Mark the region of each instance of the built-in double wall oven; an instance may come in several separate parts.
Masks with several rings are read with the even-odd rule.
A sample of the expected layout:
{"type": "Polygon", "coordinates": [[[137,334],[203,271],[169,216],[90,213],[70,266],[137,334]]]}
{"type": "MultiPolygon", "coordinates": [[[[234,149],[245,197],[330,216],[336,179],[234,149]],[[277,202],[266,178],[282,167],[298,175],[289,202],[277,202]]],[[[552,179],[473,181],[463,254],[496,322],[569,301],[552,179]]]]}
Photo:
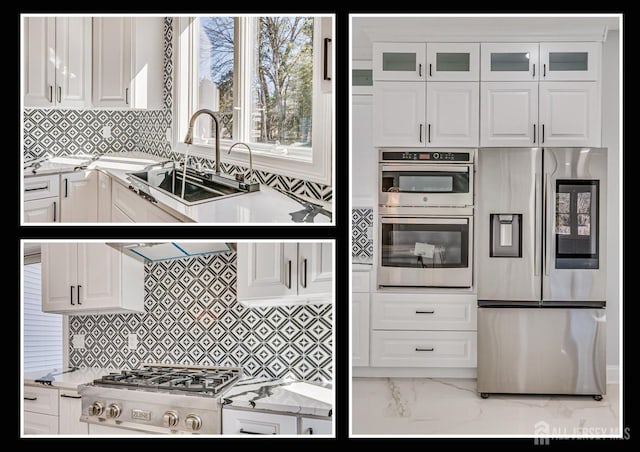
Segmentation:
{"type": "Polygon", "coordinates": [[[379,162],[378,269],[378,287],[454,287],[465,288],[472,286],[473,239],[474,167],[475,149],[451,149],[420,151],[401,149],[381,149],[379,162]]]}

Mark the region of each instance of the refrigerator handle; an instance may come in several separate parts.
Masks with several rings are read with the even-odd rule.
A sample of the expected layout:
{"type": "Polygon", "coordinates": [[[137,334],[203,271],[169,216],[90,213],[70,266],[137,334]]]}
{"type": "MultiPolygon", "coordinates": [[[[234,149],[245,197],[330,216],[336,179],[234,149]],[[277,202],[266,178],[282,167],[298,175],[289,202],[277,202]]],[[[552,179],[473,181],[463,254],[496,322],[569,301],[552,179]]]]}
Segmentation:
{"type": "Polygon", "coordinates": [[[540,179],[539,175],[536,171],[534,174],[535,185],[534,194],[534,261],[534,276],[539,276],[540,272],[540,265],[539,258],[540,252],[538,249],[539,234],[540,234],[539,228],[540,218],[542,214],[539,205],[540,179]]]}
{"type": "Polygon", "coordinates": [[[545,173],[545,178],[544,197],[545,203],[546,217],[545,222],[548,227],[545,236],[545,255],[544,259],[545,275],[549,276],[549,262],[551,258],[551,245],[553,234],[553,225],[555,221],[551,214],[551,207],[553,203],[551,199],[549,199],[550,194],[549,187],[549,175],[545,173]]]}

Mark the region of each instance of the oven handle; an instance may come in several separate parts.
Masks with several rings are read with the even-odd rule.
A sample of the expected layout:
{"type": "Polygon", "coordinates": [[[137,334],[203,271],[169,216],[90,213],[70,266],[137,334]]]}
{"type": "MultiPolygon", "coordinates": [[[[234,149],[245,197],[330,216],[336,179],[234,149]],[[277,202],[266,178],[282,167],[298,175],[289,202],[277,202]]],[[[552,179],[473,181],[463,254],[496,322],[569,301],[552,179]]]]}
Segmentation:
{"type": "Polygon", "coordinates": [[[381,217],[380,220],[383,224],[450,224],[468,224],[470,219],[466,218],[449,218],[427,217],[381,217]]]}
{"type": "Polygon", "coordinates": [[[419,172],[430,171],[445,172],[468,173],[470,172],[472,166],[471,164],[455,165],[457,166],[447,165],[417,163],[412,165],[406,165],[402,164],[394,165],[389,164],[381,165],[381,171],[396,171],[419,172]]]}

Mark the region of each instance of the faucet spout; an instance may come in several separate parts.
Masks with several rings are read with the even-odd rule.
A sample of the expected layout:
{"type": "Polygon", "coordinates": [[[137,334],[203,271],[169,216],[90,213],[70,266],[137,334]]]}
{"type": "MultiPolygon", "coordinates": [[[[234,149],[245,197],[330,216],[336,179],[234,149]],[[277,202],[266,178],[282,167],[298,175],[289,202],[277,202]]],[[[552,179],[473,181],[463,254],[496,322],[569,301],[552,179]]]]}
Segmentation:
{"type": "Polygon", "coordinates": [[[215,172],[218,176],[220,173],[220,148],[219,125],[219,121],[217,117],[213,111],[208,109],[200,109],[193,114],[190,119],[187,133],[184,140],[184,144],[192,144],[193,138],[193,130],[195,123],[196,119],[201,115],[205,114],[211,117],[214,123],[215,135],[215,172]]]}
{"type": "Polygon", "coordinates": [[[247,148],[249,152],[249,183],[253,182],[254,181],[253,177],[252,158],[252,150],[248,144],[244,142],[236,142],[229,148],[227,154],[230,154],[231,150],[235,147],[241,145],[247,148]]]}

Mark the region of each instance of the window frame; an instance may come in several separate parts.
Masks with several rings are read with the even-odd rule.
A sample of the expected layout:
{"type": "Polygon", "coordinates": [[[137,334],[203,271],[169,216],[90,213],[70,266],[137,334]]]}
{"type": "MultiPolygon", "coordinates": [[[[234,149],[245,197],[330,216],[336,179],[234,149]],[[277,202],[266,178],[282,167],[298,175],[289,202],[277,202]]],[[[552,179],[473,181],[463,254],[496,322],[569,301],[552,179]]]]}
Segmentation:
{"type": "MultiPolygon", "coordinates": [[[[236,25],[234,33],[234,103],[233,140],[220,139],[221,162],[248,167],[248,151],[242,146],[236,147],[227,155],[228,148],[237,141],[248,142],[252,149],[253,169],[299,178],[331,186],[333,169],[333,153],[335,137],[333,124],[334,120],[335,102],[333,94],[333,73],[330,80],[324,80],[324,38],[332,38],[334,31],[333,15],[314,15],[313,98],[312,142],[311,153],[308,148],[289,147],[287,156],[273,152],[274,145],[249,142],[251,130],[251,72],[243,69],[253,64],[253,53],[255,22],[260,15],[236,15],[236,25]]],[[[174,66],[172,144],[173,152],[186,155],[187,147],[181,139],[186,135],[188,119],[195,110],[197,89],[197,43],[198,29],[193,25],[195,16],[181,17],[174,18],[174,66]]],[[[213,159],[213,144],[192,144],[188,150],[189,155],[213,159]]],[[[331,52],[331,67],[335,67],[333,51],[331,52]]],[[[215,13],[200,16],[215,16],[215,13]]],[[[228,13],[217,16],[230,16],[228,13]]]]}

